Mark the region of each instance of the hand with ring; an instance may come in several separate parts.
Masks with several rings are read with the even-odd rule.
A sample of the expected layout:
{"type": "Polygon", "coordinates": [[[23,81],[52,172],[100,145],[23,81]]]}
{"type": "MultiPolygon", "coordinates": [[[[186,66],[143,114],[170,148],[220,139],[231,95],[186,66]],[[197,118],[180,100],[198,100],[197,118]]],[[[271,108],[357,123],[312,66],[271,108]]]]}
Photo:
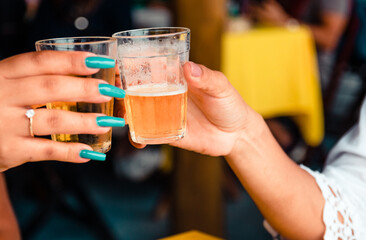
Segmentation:
{"type": "MultiPolygon", "coordinates": [[[[108,120],[98,125],[99,120],[105,115],[94,113],[79,113],[68,111],[43,109],[33,109],[29,106],[44,105],[49,102],[81,102],[100,103],[110,101],[112,97],[124,98],[123,90],[98,79],[76,77],[75,75],[90,75],[96,73],[104,62],[103,58],[98,58],[100,66],[90,65],[88,60],[95,55],[91,53],[83,52],[42,51],[22,54],[5,59],[0,62],[0,172],[27,162],[47,160],[55,160],[78,163],[85,163],[90,159],[101,160],[105,159],[105,154],[94,152],[90,146],[79,143],[67,143],[57,142],[42,138],[34,137],[60,133],[71,134],[102,134],[107,132],[118,122],[124,125],[124,120],[119,118],[111,118],[112,125],[108,126],[108,120]]],[[[109,59],[105,59],[105,64],[111,64],[109,59]]]]}

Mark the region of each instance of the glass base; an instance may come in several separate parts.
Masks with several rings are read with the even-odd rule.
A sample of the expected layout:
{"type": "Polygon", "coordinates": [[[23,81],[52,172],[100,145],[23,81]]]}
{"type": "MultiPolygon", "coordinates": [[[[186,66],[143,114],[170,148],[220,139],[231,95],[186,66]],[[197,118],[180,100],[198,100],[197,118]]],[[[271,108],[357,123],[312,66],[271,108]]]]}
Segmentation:
{"type": "Polygon", "coordinates": [[[137,136],[133,136],[133,134],[131,134],[131,138],[133,141],[134,142],[142,144],[154,145],[161,144],[166,144],[171,143],[175,141],[177,141],[183,138],[184,137],[184,133],[181,134],[172,136],[168,136],[159,138],[145,138],[137,136]]]}
{"type": "Polygon", "coordinates": [[[111,143],[109,140],[108,142],[104,142],[99,144],[94,144],[90,145],[93,149],[93,151],[104,153],[107,153],[111,148],[111,143]]]}

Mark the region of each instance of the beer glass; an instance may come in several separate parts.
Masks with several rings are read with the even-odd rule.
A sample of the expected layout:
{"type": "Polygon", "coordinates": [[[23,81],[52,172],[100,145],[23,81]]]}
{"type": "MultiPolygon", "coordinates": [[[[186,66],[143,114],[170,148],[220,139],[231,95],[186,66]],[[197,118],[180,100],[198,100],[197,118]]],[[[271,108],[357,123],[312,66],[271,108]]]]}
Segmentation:
{"type": "MultiPolygon", "coordinates": [[[[85,51],[94,53],[99,56],[113,59],[116,60],[116,39],[109,37],[72,37],[68,38],[60,38],[41,40],[35,43],[37,51],[47,50],[64,51],[85,51]]],[[[52,140],[66,142],[78,142],[90,145],[94,151],[102,152],[104,153],[110,150],[111,146],[111,141],[112,129],[110,131],[104,134],[95,135],[89,134],[51,134],[52,140]]],[[[113,99],[108,102],[95,104],[94,103],[76,102],[53,102],[46,105],[48,109],[57,109],[64,110],[87,113],[101,113],[109,116],[113,116],[113,99]]],[[[109,68],[101,69],[95,74],[88,76],[77,76],[80,77],[84,77],[100,79],[107,81],[110,85],[115,85],[115,67],[109,68]]]]}
{"type": "Polygon", "coordinates": [[[170,27],[158,28],[139,29],[124,31],[113,34],[113,37],[117,38],[118,57],[117,58],[123,88],[126,93],[125,101],[126,109],[126,117],[129,127],[131,137],[134,142],[145,144],[156,144],[169,143],[184,137],[186,126],[187,94],[187,85],[183,73],[183,65],[189,59],[190,37],[190,30],[186,28],[170,27]]]}

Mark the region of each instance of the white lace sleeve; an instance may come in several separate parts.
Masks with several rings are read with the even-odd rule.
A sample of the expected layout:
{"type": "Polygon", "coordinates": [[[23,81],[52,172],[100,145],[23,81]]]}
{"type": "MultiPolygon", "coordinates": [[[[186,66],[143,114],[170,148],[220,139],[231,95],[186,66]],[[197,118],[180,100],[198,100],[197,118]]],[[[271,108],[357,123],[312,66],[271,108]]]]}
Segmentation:
{"type": "Polygon", "coordinates": [[[360,239],[355,227],[354,221],[356,220],[350,208],[348,202],[342,194],[342,193],[332,181],[322,174],[318,172],[310,170],[310,169],[304,166],[300,166],[305,170],[314,177],[322,193],[325,200],[325,204],[323,212],[323,221],[326,227],[325,235],[324,236],[324,240],[353,240],[360,239]]]}

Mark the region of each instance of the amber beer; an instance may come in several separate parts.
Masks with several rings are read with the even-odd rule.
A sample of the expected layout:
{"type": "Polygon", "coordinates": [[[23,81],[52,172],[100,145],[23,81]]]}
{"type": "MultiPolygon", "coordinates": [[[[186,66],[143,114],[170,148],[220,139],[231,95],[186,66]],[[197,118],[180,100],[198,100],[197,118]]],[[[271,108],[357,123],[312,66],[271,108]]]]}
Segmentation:
{"type": "Polygon", "coordinates": [[[168,85],[164,85],[146,85],[131,87],[126,92],[126,108],[131,137],[134,142],[148,144],[155,144],[168,143],[183,137],[186,126],[187,90],[186,86],[168,85]]]}
{"type": "Polygon", "coordinates": [[[122,82],[122,86],[126,93],[125,102],[127,123],[129,124],[131,139],[135,142],[145,144],[161,144],[170,143],[184,137],[186,127],[187,115],[187,83],[184,77],[183,70],[183,66],[189,59],[190,31],[188,28],[174,27],[159,27],[155,28],[136,29],[124,31],[112,34],[117,40],[118,52],[118,63],[122,82]]]}
{"type": "MultiPolygon", "coordinates": [[[[91,134],[54,134],[51,136],[53,141],[72,142],[77,142],[84,143],[91,146],[94,151],[102,152],[106,152],[110,150],[111,146],[111,139],[112,129],[110,131],[104,134],[97,134],[99,135],[91,134]]],[[[77,102],[58,102],[48,103],[47,106],[48,109],[55,109],[86,113],[102,113],[108,116],[113,116],[113,103],[114,105],[113,99],[108,102],[95,104],[91,103],[77,102]]],[[[115,83],[115,68],[109,68],[107,69],[101,69],[95,74],[86,77],[90,78],[103,79],[113,86],[115,83]]]]}

